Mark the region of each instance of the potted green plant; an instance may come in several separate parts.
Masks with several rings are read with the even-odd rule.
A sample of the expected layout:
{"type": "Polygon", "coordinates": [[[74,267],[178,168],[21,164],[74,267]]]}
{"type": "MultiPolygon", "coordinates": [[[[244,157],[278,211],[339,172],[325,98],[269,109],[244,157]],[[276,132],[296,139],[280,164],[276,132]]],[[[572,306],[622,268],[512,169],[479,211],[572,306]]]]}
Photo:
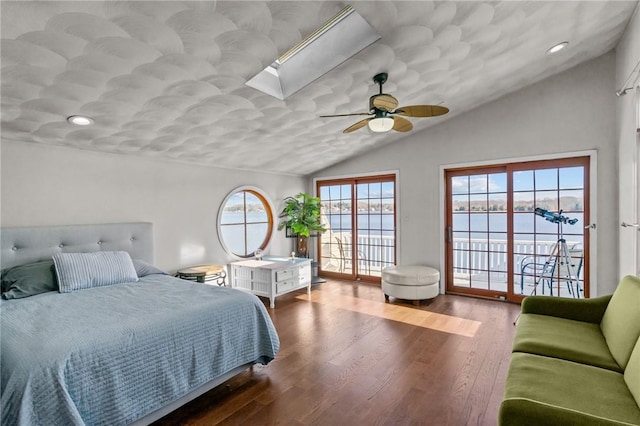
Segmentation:
{"type": "Polygon", "coordinates": [[[320,199],[316,197],[312,197],[305,193],[300,193],[293,197],[287,197],[284,199],[285,205],[279,216],[281,220],[278,226],[278,231],[288,227],[297,239],[297,248],[298,256],[304,257],[308,257],[308,238],[314,233],[321,233],[327,231],[321,222],[320,207],[320,199]]]}

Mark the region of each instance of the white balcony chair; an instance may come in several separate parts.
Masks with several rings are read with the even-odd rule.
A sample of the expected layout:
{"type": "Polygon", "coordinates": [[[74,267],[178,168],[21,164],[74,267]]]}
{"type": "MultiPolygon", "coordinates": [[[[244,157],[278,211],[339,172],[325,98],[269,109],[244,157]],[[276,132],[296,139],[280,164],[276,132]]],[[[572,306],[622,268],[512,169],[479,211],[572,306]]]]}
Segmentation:
{"type": "MultiPolygon", "coordinates": [[[[526,256],[521,261],[520,289],[522,294],[524,294],[524,282],[526,277],[533,277],[535,287],[538,283],[542,285],[542,294],[545,295],[545,288],[548,287],[552,297],[553,295],[554,282],[565,281],[568,293],[574,297],[579,298],[582,291],[579,280],[583,262],[583,257],[584,253],[582,248],[572,248],[568,250],[572,268],[575,276],[571,276],[571,271],[569,266],[558,260],[563,260],[562,257],[553,256],[549,256],[544,263],[535,262],[535,256],[526,256]],[[575,288],[571,285],[575,282],[575,288]]],[[[533,291],[537,291],[536,287],[533,291]]]]}
{"type": "MultiPolygon", "coordinates": [[[[335,236],[340,253],[340,272],[344,272],[346,263],[351,257],[351,253],[345,251],[345,245],[348,249],[353,243],[351,235],[342,235],[341,237],[335,236]]],[[[360,260],[365,262],[367,267],[367,274],[370,275],[370,264],[367,260],[366,254],[361,250],[357,250],[357,260],[359,267],[361,264],[360,260]]]]}

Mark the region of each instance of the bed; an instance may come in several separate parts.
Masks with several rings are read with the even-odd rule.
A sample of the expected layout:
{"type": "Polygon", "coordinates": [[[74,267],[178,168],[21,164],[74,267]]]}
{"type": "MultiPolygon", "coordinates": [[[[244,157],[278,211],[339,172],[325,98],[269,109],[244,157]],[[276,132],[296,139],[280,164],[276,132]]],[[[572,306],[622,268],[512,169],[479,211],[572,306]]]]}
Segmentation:
{"type": "MultiPolygon", "coordinates": [[[[153,266],[153,228],[151,223],[114,224],[24,228],[5,228],[0,231],[0,264],[3,271],[14,271],[55,260],[52,271],[60,281],[58,291],[48,291],[0,302],[1,328],[1,388],[2,424],[33,425],[43,424],[102,425],[149,424],[256,363],[267,364],[276,356],[279,348],[278,336],[262,302],[255,296],[243,291],[182,280],[168,275],[153,266]],[[124,261],[127,281],[78,289],[68,286],[64,261],[100,256],[111,259],[115,255],[124,261]],[[136,279],[130,279],[129,262],[125,258],[131,258],[136,279]]],[[[10,297],[15,287],[2,296],[10,297]]]]}

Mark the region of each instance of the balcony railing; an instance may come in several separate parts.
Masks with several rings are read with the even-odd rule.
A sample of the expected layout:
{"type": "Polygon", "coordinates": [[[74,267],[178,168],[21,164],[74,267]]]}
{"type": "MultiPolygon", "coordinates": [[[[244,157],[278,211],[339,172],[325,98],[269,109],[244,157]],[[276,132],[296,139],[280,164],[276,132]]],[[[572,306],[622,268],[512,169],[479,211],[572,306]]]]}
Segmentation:
{"type": "MultiPolygon", "coordinates": [[[[460,272],[468,270],[473,270],[480,271],[484,270],[499,271],[507,271],[508,258],[507,257],[507,240],[480,240],[454,239],[453,244],[454,260],[453,258],[454,272],[460,272]]],[[[513,250],[515,254],[516,263],[519,263],[523,257],[535,255],[540,257],[542,262],[549,255],[556,241],[541,241],[513,240],[513,250]]],[[[577,242],[568,241],[567,244],[570,247],[576,246],[577,242]]]]}
{"type": "MultiPolygon", "coordinates": [[[[357,262],[360,273],[373,276],[380,276],[382,269],[395,263],[395,236],[376,236],[364,234],[359,234],[356,247],[357,262]]],[[[332,233],[323,234],[322,239],[323,246],[322,253],[323,262],[322,266],[322,270],[350,273],[353,267],[352,252],[352,234],[349,232],[330,232],[332,233]]]]}
{"type": "MultiPolygon", "coordinates": [[[[491,273],[494,280],[503,280],[506,285],[508,266],[507,240],[453,239],[453,274],[467,274],[470,281],[476,280],[480,281],[491,273]]],[[[395,263],[395,238],[391,236],[372,236],[363,234],[358,236],[357,247],[357,259],[359,271],[364,274],[375,276],[380,276],[381,270],[385,267],[395,263]]],[[[323,270],[331,270],[349,273],[353,266],[351,256],[352,234],[348,233],[331,232],[330,235],[323,235],[323,243],[333,243],[323,245],[323,260],[334,259],[336,265],[323,264],[323,270]]],[[[513,245],[515,266],[513,271],[517,275],[521,273],[521,261],[526,257],[535,255],[541,263],[549,256],[557,241],[540,241],[514,240],[513,245]]],[[[525,281],[530,287],[535,280],[535,277],[525,277],[525,281]]],[[[571,248],[580,243],[573,241],[567,241],[567,245],[571,248]]]]}

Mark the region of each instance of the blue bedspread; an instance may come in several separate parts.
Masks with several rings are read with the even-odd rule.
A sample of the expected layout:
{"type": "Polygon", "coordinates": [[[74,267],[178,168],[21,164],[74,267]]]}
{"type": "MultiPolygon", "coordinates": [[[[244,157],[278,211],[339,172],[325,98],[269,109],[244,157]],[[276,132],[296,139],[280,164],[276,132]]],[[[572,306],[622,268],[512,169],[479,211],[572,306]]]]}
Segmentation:
{"type": "Polygon", "coordinates": [[[162,275],[148,275],[136,283],[89,289],[65,294],[50,292],[22,299],[1,301],[1,395],[2,425],[118,425],[130,423],[184,395],[195,388],[245,363],[254,362],[265,364],[274,358],[279,348],[279,339],[264,306],[257,297],[239,290],[194,283],[162,275]]]}

